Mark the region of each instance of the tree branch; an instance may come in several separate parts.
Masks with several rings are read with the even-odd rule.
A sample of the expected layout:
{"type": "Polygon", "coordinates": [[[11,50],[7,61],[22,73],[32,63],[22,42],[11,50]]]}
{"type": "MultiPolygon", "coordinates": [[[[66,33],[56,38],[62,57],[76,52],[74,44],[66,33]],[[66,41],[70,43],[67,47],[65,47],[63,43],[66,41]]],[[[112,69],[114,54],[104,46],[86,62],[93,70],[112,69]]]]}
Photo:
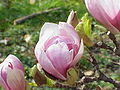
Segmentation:
{"type": "Polygon", "coordinates": [[[97,47],[105,49],[112,51],[114,51],[114,49],[103,42],[97,42],[99,43],[95,43],[94,46],[97,47]]]}
{"type": "Polygon", "coordinates": [[[113,34],[109,32],[108,31],[108,35],[111,40],[112,40],[116,47],[114,51],[116,55],[120,56],[120,42],[118,42],[114,34],[113,34]]]}
{"type": "Polygon", "coordinates": [[[108,33],[107,34],[110,39],[111,41],[112,39],[112,41],[115,45],[117,47],[113,48],[112,47],[107,45],[107,44],[102,41],[99,42],[94,44],[94,47],[102,48],[108,50],[112,51],[112,52],[116,54],[114,55],[120,56],[120,42],[118,42],[114,34],[113,34],[108,31],[108,33]]]}
{"type": "Polygon", "coordinates": [[[115,35],[111,33],[108,31],[107,35],[108,35],[111,40],[112,40],[116,47],[117,48],[120,46],[117,40],[116,39],[115,35]]]}
{"type": "Polygon", "coordinates": [[[67,84],[63,84],[58,82],[57,81],[54,87],[57,88],[68,88],[69,90],[69,88],[73,90],[76,90],[77,87],[71,86],[67,84]]]}
{"type": "Polygon", "coordinates": [[[14,25],[20,24],[26,21],[27,20],[37,16],[41,14],[43,14],[53,11],[61,9],[60,7],[56,8],[55,8],[47,10],[40,12],[42,11],[35,13],[34,13],[30,15],[19,18],[15,20],[14,21],[14,25]]]}

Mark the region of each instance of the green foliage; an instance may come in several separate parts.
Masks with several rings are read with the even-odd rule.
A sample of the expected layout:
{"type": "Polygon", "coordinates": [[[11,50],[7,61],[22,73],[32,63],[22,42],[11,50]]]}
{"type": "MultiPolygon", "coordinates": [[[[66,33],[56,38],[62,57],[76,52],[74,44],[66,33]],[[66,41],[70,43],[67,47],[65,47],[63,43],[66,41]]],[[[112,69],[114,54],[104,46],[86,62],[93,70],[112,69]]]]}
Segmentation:
{"type": "Polygon", "coordinates": [[[88,27],[91,27],[91,24],[88,25],[89,24],[85,22],[80,22],[76,27],[76,29],[81,39],[83,39],[83,43],[84,42],[86,46],[93,46],[93,42],[91,41],[90,34],[91,28],[88,27]],[[89,35],[89,36],[88,37],[88,35],[89,35]],[[86,25],[86,24],[87,24],[87,25],[86,25]]]}
{"type": "Polygon", "coordinates": [[[92,25],[90,18],[88,17],[88,13],[87,13],[82,17],[81,21],[82,19],[83,25],[83,26],[85,34],[89,37],[91,36],[91,28],[92,30],[91,25],[92,27],[91,23],[92,25]]]}

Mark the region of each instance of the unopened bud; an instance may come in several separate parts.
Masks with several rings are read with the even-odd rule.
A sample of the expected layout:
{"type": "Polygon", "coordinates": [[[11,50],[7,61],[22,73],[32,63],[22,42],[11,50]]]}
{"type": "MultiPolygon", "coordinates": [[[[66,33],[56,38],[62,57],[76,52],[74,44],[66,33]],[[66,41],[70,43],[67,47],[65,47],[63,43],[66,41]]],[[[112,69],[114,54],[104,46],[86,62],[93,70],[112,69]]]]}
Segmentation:
{"type": "Polygon", "coordinates": [[[77,17],[76,10],[75,12],[72,10],[69,15],[67,21],[67,23],[71,24],[73,27],[76,27],[79,22],[77,17]]]}

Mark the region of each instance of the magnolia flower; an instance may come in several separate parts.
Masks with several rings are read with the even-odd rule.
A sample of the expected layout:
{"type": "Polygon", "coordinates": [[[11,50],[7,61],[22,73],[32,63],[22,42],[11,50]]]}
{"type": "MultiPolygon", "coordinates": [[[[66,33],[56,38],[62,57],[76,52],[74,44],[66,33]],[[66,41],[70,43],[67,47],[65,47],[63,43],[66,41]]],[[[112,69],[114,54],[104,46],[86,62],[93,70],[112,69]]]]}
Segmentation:
{"type": "Polygon", "coordinates": [[[88,9],[88,10],[92,15],[93,16],[109,30],[114,34],[118,33],[119,31],[120,33],[120,0],[85,0],[86,5],[88,9]]]}
{"type": "Polygon", "coordinates": [[[3,61],[0,65],[0,87],[1,85],[4,89],[5,90],[25,90],[25,84],[24,73],[24,69],[22,64],[18,58],[13,55],[9,55],[4,61],[4,63],[3,61]]]}
{"type": "Polygon", "coordinates": [[[38,61],[44,70],[48,72],[50,74],[56,77],[57,78],[64,80],[66,80],[66,76],[67,70],[76,64],[79,60],[83,53],[83,42],[79,37],[72,25],[62,22],[58,23],[60,24],[46,23],[44,24],[42,28],[40,33],[40,37],[38,42],[35,48],[35,54],[37,58],[38,61]]]}

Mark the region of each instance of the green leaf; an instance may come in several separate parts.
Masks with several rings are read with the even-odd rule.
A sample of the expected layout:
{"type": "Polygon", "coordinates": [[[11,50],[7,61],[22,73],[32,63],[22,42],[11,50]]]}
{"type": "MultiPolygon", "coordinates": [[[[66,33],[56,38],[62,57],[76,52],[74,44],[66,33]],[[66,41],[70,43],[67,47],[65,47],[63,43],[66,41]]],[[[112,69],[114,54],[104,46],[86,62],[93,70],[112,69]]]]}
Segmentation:
{"type": "Polygon", "coordinates": [[[83,43],[84,41],[85,45],[89,46],[93,46],[93,43],[86,33],[85,33],[83,25],[85,24],[81,22],[76,26],[75,30],[76,28],[78,35],[81,37],[79,38],[83,38],[83,43]]]}
{"type": "Polygon", "coordinates": [[[88,18],[88,13],[87,13],[81,18],[83,19],[81,19],[83,23],[83,28],[85,33],[89,38],[91,35],[91,21],[89,17],[88,18]]]}
{"type": "Polygon", "coordinates": [[[28,83],[28,85],[32,86],[37,87],[37,84],[35,83],[28,83]]]}
{"type": "Polygon", "coordinates": [[[91,26],[92,27],[91,23],[91,19],[88,17],[88,13],[87,13],[82,17],[81,21],[82,20],[76,27],[75,29],[76,29],[81,39],[82,37],[83,39],[83,40],[85,44],[85,45],[89,46],[93,46],[93,42],[91,40],[91,28],[92,30],[91,26]]]}
{"type": "Polygon", "coordinates": [[[37,66],[35,64],[30,70],[30,76],[34,77],[37,71],[37,66]]]}
{"type": "Polygon", "coordinates": [[[40,71],[39,70],[37,66],[38,65],[34,65],[31,70],[31,75],[33,78],[36,84],[39,86],[46,84],[47,80],[45,75],[40,71]]]}
{"type": "Polygon", "coordinates": [[[78,73],[76,69],[72,68],[70,68],[67,72],[67,79],[65,83],[70,85],[74,85],[75,83],[76,80],[77,82],[79,75],[78,77],[78,73]]]}
{"type": "Polygon", "coordinates": [[[55,81],[51,79],[46,76],[47,81],[46,84],[47,86],[52,87],[54,86],[56,82],[55,81]]]}
{"type": "Polygon", "coordinates": [[[40,86],[44,84],[45,85],[50,86],[48,87],[53,87],[54,86],[56,82],[53,80],[49,78],[44,74],[43,75],[42,70],[39,70],[42,68],[40,68],[36,65],[34,65],[31,69],[31,75],[36,83],[37,84],[33,83],[29,83],[29,85],[36,86],[36,85],[40,86]]]}

